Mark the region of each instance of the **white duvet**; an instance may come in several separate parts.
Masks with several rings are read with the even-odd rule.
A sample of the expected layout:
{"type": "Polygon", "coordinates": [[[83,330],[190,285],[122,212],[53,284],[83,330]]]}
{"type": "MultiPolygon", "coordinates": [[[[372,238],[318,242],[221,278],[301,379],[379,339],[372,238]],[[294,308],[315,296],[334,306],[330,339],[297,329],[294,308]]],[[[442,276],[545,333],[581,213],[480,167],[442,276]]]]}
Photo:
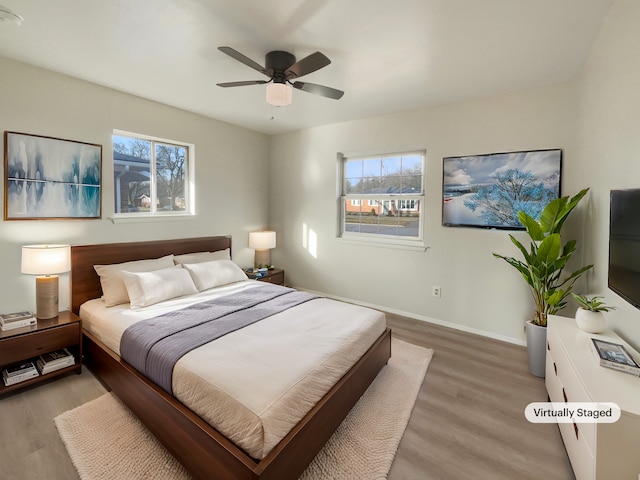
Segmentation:
{"type": "MultiPolygon", "coordinates": [[[[319,297],[229,334],[192,351],[179,360],[174,369],[172,384],[174,396],[254,458],[262,459],[351,367],[384,331],[386,323],[384,314],[371,309],[319,297]]],[[[266,284],[248,280],[168,301],[132,311],[127,304],[107,308],[100,298],[82,304],[80,312],[84,328],[118,354],[121,333],[130,325],[145,318],[151,318],[196,302],[251,288],[259,288],[266,284]]]]}

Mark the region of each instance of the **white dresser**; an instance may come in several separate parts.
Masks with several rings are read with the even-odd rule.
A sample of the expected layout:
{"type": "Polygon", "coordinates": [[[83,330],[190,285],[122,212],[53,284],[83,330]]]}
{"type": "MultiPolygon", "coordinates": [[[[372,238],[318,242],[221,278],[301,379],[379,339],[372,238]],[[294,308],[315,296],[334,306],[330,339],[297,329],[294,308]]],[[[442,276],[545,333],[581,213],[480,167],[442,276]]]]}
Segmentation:
{"type": "Polygon", "coordinates": [[[610,424],[600,423],[560,423],[559,428],[577,480],[595,479],[602,480],[640,480],[640,377],[600,366],[591,349],[591,338],[595,337],[624,344],[638,361],[640,356],[610,330],[597,334],[588,334],[578,328],[573,318],[549,316],[547,332],[546,387],[551,402],[614,402],[621,408],[621,416],[618,422],[610,424]]]}

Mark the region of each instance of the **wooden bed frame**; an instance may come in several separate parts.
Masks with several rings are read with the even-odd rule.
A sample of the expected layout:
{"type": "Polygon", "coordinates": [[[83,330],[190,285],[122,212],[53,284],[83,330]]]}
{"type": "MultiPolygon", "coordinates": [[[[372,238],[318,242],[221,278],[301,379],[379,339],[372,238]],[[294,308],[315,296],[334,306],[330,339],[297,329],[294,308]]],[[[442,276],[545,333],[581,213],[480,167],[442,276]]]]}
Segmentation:
{"type": "MultiPolygon", "coordinates": [[[[391,332],[387,328],[366,353],[264,459],[256,461],[194,413],[123,361],[88,332],[83,331],[83,351],[87,367],[126,404],[195,479],[247,479],[274,480],[297,479],[320,450],[386,363],[391,356],[391,332]]],[[[92,265],[119,263],[132,260],[156,258],[166,255],[221,250],[231,247],[231,236],[217,236],[196,238],[143,242],[71,246],[71,304],[73,312],[78,314],[81,303],[102,296],[100,281],[92,265]]]]}

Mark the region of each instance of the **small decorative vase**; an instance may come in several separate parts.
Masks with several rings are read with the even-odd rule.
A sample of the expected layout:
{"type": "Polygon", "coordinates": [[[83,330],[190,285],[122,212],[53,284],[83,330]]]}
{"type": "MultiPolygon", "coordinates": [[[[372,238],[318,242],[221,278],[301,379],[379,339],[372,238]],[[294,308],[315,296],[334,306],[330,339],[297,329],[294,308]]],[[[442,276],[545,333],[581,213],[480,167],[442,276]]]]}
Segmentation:
{"type": "Polygon", "coordinates": [[[580,329],[588,333],[598,333],[603,332],[606,328],[606,324],[603,312],[587,310],[580,307],[576,312],[575,319],[577,324],[580,329]]]}

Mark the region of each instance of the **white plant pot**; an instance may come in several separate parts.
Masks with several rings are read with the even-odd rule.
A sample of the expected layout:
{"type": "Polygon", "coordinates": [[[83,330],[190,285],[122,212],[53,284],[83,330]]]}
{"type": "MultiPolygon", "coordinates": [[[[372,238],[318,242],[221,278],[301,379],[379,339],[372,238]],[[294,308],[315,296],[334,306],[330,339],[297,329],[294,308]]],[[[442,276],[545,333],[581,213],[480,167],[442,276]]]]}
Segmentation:
{"type": "Polygon", "coordinates": [[[577,324],[580,329],[588,333],[598,333],[603,332],[606,328],[606,324],[603,312],[599,311],[592,311],[581,308],[576,311],[575,318],[577,324]]]}

